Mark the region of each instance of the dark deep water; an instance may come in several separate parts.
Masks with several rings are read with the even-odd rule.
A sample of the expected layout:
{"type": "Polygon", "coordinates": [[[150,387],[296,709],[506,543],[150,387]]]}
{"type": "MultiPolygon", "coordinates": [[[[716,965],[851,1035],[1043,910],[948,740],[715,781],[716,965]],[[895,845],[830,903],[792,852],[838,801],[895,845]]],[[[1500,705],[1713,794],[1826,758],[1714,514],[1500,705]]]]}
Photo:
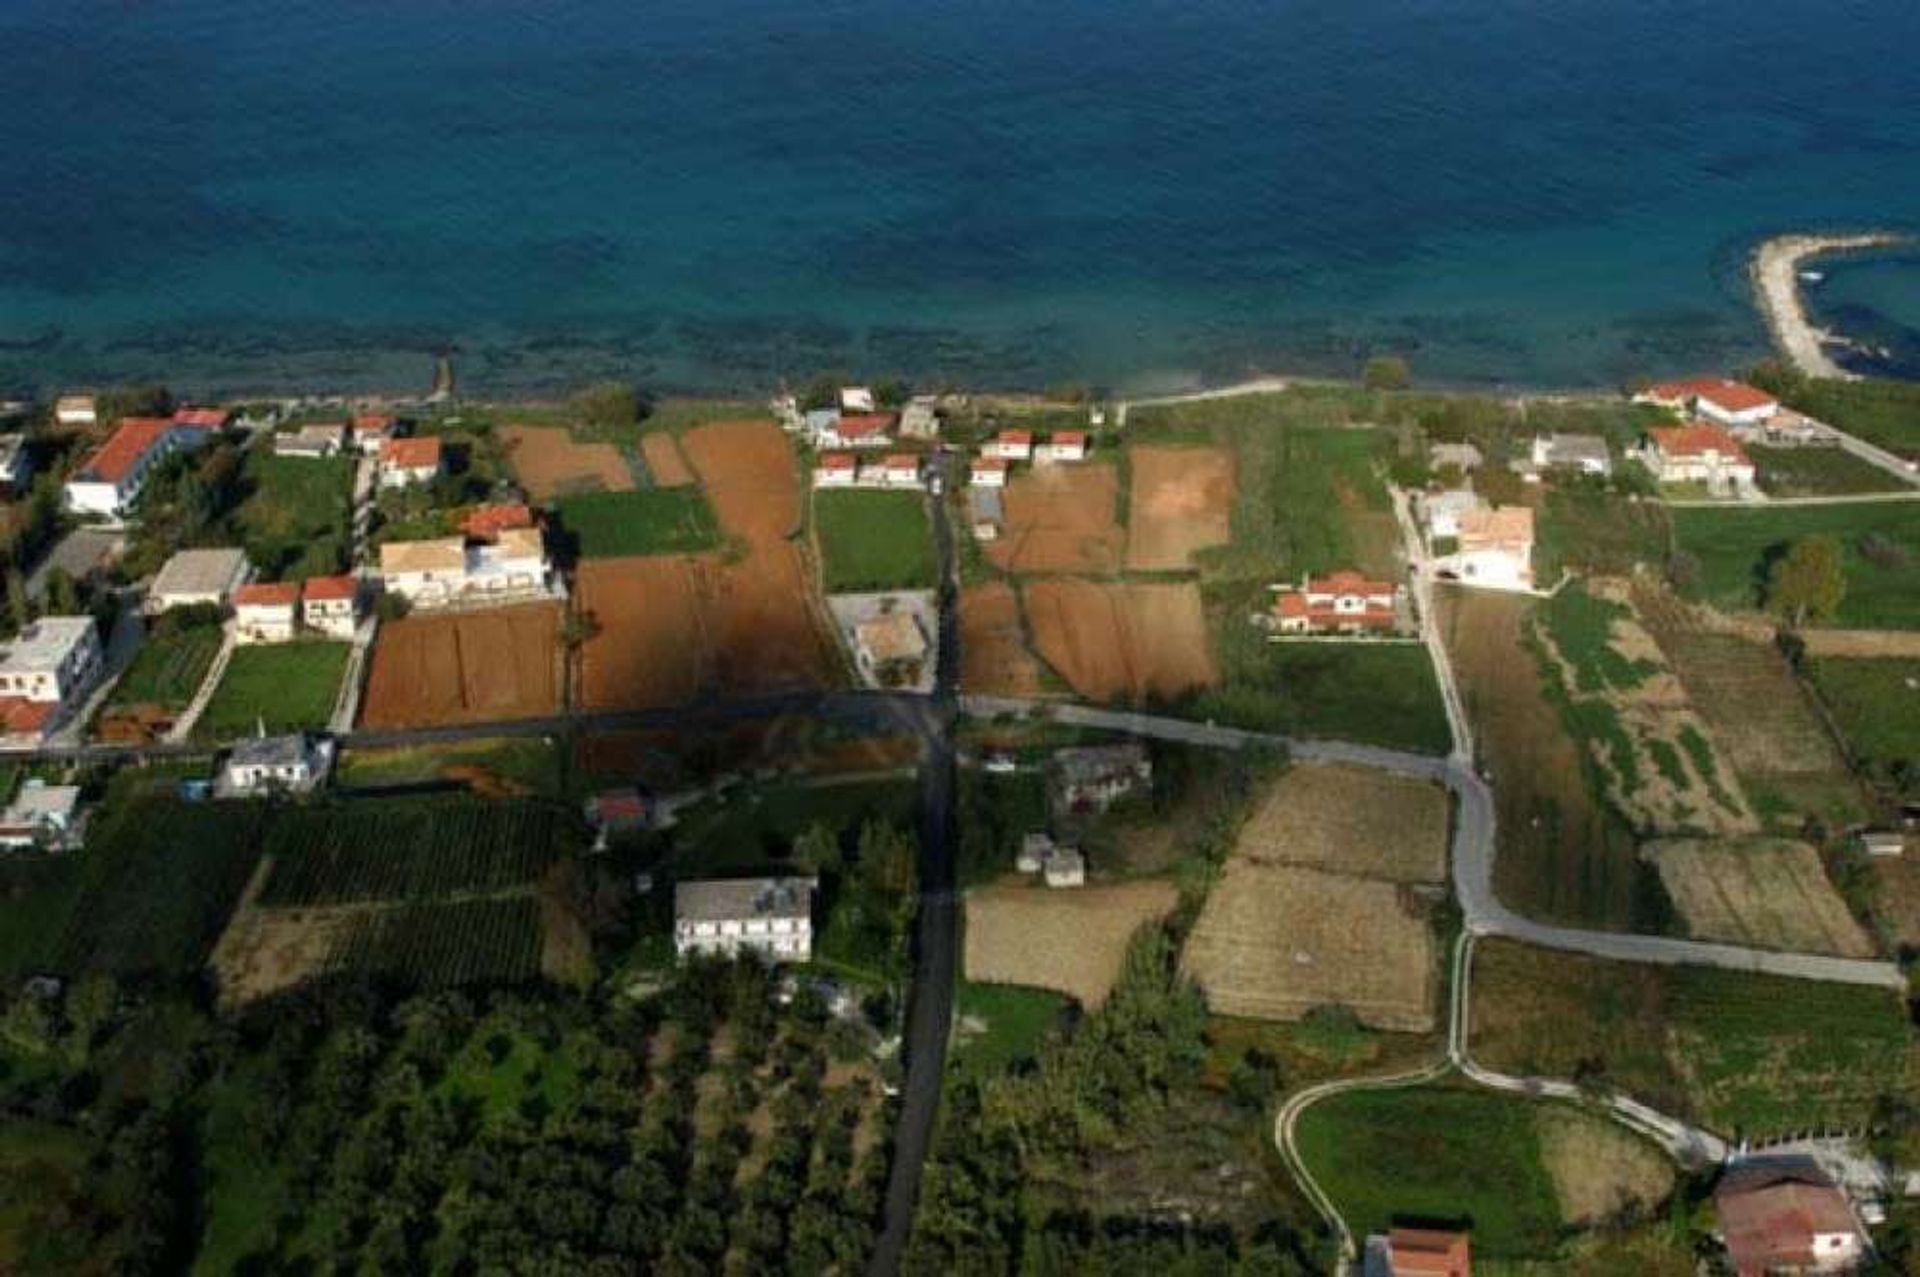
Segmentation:
{"type": "MultiPolygon", "coordinates": [[[[0,381],[40,387],[151,374],[200,390],[279,386],[425,388],[434,347],[457,344],[464,387],[534,393],[617,371],[671,387],[757,386],[824,368],[1004,386],[1082,379],[1133,389],[1268,370],[1351,371],[1370,350],[1406,352],[1419,375],[1453,381],[1580,385],[1741,363],[1765,348],[1740,268],[1755,239],[1780,230],[1920,224],[1920,14],[1912,0],[1250,0],[661,2],[14,0],[1,10],[0,381]]],[[[1914,329],[1914,268],[1859,266],[1835,276],[1822,311],[1850,304],[1914,329]]]]}

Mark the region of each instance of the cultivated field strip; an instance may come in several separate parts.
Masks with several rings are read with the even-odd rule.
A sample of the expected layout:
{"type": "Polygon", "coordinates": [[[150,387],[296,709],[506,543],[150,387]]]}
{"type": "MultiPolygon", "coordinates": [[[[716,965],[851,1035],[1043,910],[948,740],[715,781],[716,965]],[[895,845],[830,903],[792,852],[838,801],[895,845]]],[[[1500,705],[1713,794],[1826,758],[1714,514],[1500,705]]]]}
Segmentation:
{"type": "Polygon", "coordinates": [[[531,802],[477,802],[466,800],[388,800],[378,803],[296,809],[274,821],[266,846],[274,865],[258,902],[265,907],[332,905],[375,900],[425,900],[465,893],[494,892],[531,883],[559,854],[561,814],[549,805],[531,802]]]}

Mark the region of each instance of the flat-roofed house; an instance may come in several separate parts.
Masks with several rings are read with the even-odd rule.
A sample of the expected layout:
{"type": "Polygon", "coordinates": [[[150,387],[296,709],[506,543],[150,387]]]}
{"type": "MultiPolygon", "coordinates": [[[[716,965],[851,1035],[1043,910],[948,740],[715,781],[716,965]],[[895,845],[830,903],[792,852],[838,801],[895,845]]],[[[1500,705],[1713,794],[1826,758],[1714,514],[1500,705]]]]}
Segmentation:
{"type": "Polygon", "coordinates": [[[235,616],[235,642],[242,644],[265,644],[289,642],[296,636],[301,586],[296,582],[256,583],[241,586],[232,593],[235,616]]]}
{"type": "Polygon", "coordinates": [[[940,425],[936,397],[929,395],[913,396],[904,407],[899,426],[899,433],[903,438],[929,440],[938,437],[940,425]]]}
{"type": "Polygon", "coordinates": [[[1723,1175],[1713,1194],[1720,1232],[1735,1271],[1742,1277],[1773,1277],[1777,1274],[1820,1274],[1853,1272],[1866,1257],[1869,1239],[1844,1193],[1809,1157],[1767,1157],[1730,1167],[1723,1175]]]}
{"type": "Polygon", "coordinates": [[[173,421],[163,418],[127,418],[75,468],[63,487],[67,509],[76,514],[120,518],[131,508],[153,467],[181,443],[173,421]]]}
{"type": "Polygon", "coordinates": [[[985,458],[1014,462],[1031,461],[1033,454],[1033,436],[1031,431],[1016,429],[1003,429],[981,446],[980,455],[985,458]]]}
{"type": "Polygon", "coordinates": [[[1604,477],[1611,475],[1612,465],[1611,454],[1606,440],[1599,435],[1571,433],[1554,433],[1535,437],[1531,443],[1531,463],[1536,471],[1566,470],[1589,476],[1604,477]]]}
{"type": "Polygon", "coordinates": [[[148,615],[156,615],[180,607],[206,605],[224,607],[233,593],[247,581],[252,570],[243,551],[226,547],[181,550],[169,558],[156,575],[146,594],[143,609],[148,615]]]}
{"type": "Polygon", "coordinates": [[[543,595],[548,590],[550,569],[541,533],[536,527],[502,529],[492,543],[467,546],[464,551],[466,572],[461,588],[462,596],[500,601],[543,595]]]}
{"type": "Polygon", "coordinates": [[[821,457],[813,472],[814,487],[849,487],[855,484],[858,472],[858,459],[850,453],[829,453],[821,457]]]}
{"type": "Polygon", "coordinates": [[[1057,431],[1045,442],[1033,447],[1033,459],[1036,464],[1067,463],[1081,462],[1086,459],[1088,447],[1088,436],[1085,431],[1057,431]]]}
{"type": "Polygon", "coordinates": [[[1450,465],[1464,474],[1469,474],[1481,468],[1484,463],[1483,453],[1471,442],[1455,443],[1435,443],[1428,449],[1429,465],[1436,470],[1450,465]]]}
{"type": "Polygon", "coordinates": [[[1322,577],[1306,576],[1297,589],[1284,588],[1277,591],[1273,611],[1273,628],[1284,634],[1337,633],[1353,634],[1390,631],[1396,624],[1397,587],[1390,582],[1374,580],[1357,571],[1343,570],[1322,577]]]}
{"type": "Polygon", "coordinates": [[[100,673],[103,655],[97,629],[90,616],[47,616],[27,624],[13,639],[0,643],[0,728],[9,739],[37,741],[65,706],[87,690],[100,673]]]}
{"type": "Polygon", "coordinates": [[[379,452],[379,482],[385,488],[401,488],[417,484],[430,483],[441,474],[444,462],[442,443],[436,435],[419,438],[391,438],[382,443],[379,452]]]}
{"type": "Polygon", "coordinates": [[[90,427],[97,424],[97,411],[95,398],[89,395],[65,395],[58,398],[55,404],[55,420],[61,427],[90,427]]]}
{"type": "Polygon", "coordinates": [[[464,585],[466,570],[465,544],[460,536],[414,541],[390,541],[380,546],[380,574],[383,588],[417,605],[431,605],[446,602],[458,594],[464,585]]]}
{"type": "Polygon", "coordinates": [[[878,678],[883,672],[907,666],[918,667],[926,658],[929,648],[926,635],[913,611],[897,610],[861,622],[854,627],[854,643],[856,659],[862,671],[871,677],[878,678]]]}
{"type": "Polygon", "coordinates": [[[1711,488],[1748,488],[1754,483],[1756,470],[1749,454],[1724,426],[1706,423],[1693,423],[1688,425],[1651,429],[1641,457],[1658,480],[1664,483],[1704,482],[1711,488]]]}
{"type": "Polygon", "coordinates": [[[220,797],[248,797],[266,793],[306,793],[319,786],[331,768],[333,742],[299,733],[270,736],[263,733],[237,742],[229,754],[222,769],[218,788],[220,797]]]}
{"type": "Polygon", "coordinates": [[[1001,488],[1006,485],[1009,472],[1009,462],[1003,458],[990,456],[982,456],[973,460],[970,465],[969,474],[970,486],[986,488],[1001,488]]]}
{"type": "Polygon", "coordinates": [[[307,579],[301,587],[301,622],[305,629],[330,638],[348,640],[354,638],[358,623],[359,582],[350,574],[307,579]]]}
{"type": "Polygon", "coordinates": [[[33,473],[32,458],[24,435],[16,433],[0,435],[0,492],[16,498],[24,493],[31,481],[33,473]]]}
{"type": "Polygon", "coordinates": [[[79,847],[82,830],[80,813],[81,787],[71,785],[49,785],[39,778],[30,778],[23,783],[19,792],[0,814],[0,849],[62,851],[79,847]]]}
{"type": "Polygon", "coordinates": [[[675,945],[678,956],[735,957],[742,953],[755,953],[771,961],[805,962],[811,957],[813,903],[818,881],[810,877],[768,877],[762,878],[682,881],[675,888],[675,945]]]}
{"type": "Polygon", "coordinates": [[[308,423],[292,431],[280,433],[273,436],[273,446],[276,455],[320,459],[338,456],[346,452],[350,437],[348,427],[344,422],[308,423]]]}
{"type": "Polygon", "coordinates": [[[1469,511],[1461,516],[1457,552],[1434,560],[1433,569],[1442,578],[1480,587],[1513,590],[1531,590],[1534,580],[1531,559],[1534,542],[1534,511],[1528,506],[1513,506],[1469,511]]]}
{"type": "Polygon", "coordinates": [[[1635,402],[1652,404],[1685,414],[1690,413],[1710,422],[1729,427],[1762,427],[1780,408],[1774,397],[1748,384],[1723,378],[1696,378],[1684,381],[1655,383],[1633,397],[1635,402]]]}

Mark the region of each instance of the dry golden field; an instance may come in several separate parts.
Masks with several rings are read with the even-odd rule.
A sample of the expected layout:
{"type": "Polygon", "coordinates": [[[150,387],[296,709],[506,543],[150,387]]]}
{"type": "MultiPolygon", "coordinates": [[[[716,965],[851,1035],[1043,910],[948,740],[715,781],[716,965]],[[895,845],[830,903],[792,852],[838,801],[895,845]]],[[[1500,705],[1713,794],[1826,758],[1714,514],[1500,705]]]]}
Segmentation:
{"type": "Polygon", "coordinates": [[[1449,805],[1446,793],[1440,786],[1358,767],[1313,764],[1293,767],[1269,787],[1242,828],[1233,857],[1260,864],[1288,864],[1401,882],[1439,882],[1446,874],[1449,805]]]}
{"type": "Polygon", "coordinates": [[[1644,854],[1658,867],[1663,884],[1694,937],[1767,948],[1834,954],[1849,957],[1872,957],[1875,947],[1828,878],[1816,850],[1805,843],[1786,839],[1759,838],[1735,840],[1665,840],[1647,845],[1644,854]]]}
{"type": "Polygon", "coordinates": [[[1170,881],[1154,880],[1057,890],[1012,878],[968,893],[966,904],[965,975],[968,981],[1027,985],[1064,992],[1089,1007],[1101,1005],[1118,976],[1127,950],[1139,927],[1167,916],[1177,901],[1177,890],[1170,881]]]}

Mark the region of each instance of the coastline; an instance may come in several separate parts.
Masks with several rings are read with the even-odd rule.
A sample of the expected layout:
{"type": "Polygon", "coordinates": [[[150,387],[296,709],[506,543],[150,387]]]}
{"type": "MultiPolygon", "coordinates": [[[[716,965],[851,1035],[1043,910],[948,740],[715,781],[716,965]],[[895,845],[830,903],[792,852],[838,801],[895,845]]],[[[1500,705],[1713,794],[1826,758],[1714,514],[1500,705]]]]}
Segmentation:
{"type": "Polygon", "coordinates": [[[1764,240],[1755,251],[1749,269],[1755,297],[1776,348],[1794,368],[1807,376],[1846,380],[1861,379],[1835,362],[1826,352],[1825,344],[1843,339],[1811,322],[1800,289],[1799,272],[1810,259],[1836,252],[1889,247],[1904,242],[1906,237],[1888,231],[1847,235],[1788,234],[1764,240]]]}

